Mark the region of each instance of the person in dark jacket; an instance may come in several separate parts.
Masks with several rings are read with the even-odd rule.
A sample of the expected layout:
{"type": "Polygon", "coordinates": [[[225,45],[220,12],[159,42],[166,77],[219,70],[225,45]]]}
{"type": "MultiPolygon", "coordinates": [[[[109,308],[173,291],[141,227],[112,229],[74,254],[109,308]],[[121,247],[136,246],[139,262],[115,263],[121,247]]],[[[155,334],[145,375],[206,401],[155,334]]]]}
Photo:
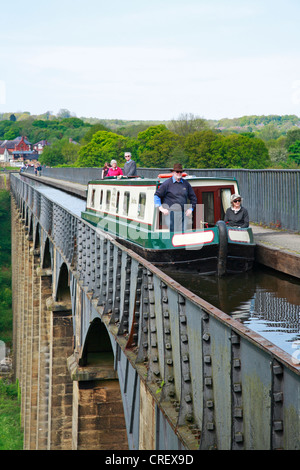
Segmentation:
{"type": "Polygon", "coordinates": [[[182,178],[183,169],[181,164],[174,164],[172,171],[172,177],[165,180],[155,192],[154,199],[155,206],[160,210],[165,217],[165,221],[170,229],[170,232],[179,231],[183,232],[186,228],[187,220],[185,216],[191,220],[192,212],[196,207],[197,203],[197,199],[193,189],[188,181],[182,178]],[[191,207],[186,208],[189,201],[191,206],[191,207]]]}
{"type": "Polygon", "coordinates": [[[242,206],[242,197],[238,194],[232,194],[231,197],[231,207],[228,208],[225,214],[224,220],[226,224],[232,227],[241,228],[245,228],[249,227],[249,217],[247,209],[242,206]]]}
{"type": "Polygon", "coordinates": [[[136,176],[137,171],[136,167],[136,163],[131,159],[131,153],[129,152],[125,152],[124,157],[126,161],[124,165],[123,172],[124,175],[129,177],[136,176]]]}

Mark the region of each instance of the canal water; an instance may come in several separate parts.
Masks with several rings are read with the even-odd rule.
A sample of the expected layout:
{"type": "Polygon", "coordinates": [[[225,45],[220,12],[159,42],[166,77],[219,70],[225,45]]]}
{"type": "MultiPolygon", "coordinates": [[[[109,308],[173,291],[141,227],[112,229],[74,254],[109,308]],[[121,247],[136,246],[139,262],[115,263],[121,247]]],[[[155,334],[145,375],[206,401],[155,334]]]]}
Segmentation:
{"type": "Polygon", "coordinates": [[[176,271],[167,271],[168,275],[197,295],[229,315],[239,320],[249,328],[290,354],[299,359],[300,339],[300,280],[277,272],[258,264],[251,272],[238,275],[230,275],[219,278],[215,276],[197,276],[176,271]]]}
{"type": "MultiPolygon", "coordinates": [[[[240,320],[251,330],[256,332],[299,360],[300,342],[300,280],[277,272],[259,265],[250,272],[239,275],[231,275],[220,278],[213,276],[203,276],[175,271],[165,272],[171,277],[197,295],[226,313],[240,320]]],[[[85,208],[85,201],[59,190],[31,181],[33,185],[42,193],[49,198],[72,212],[79,217],[85,208]]]]}

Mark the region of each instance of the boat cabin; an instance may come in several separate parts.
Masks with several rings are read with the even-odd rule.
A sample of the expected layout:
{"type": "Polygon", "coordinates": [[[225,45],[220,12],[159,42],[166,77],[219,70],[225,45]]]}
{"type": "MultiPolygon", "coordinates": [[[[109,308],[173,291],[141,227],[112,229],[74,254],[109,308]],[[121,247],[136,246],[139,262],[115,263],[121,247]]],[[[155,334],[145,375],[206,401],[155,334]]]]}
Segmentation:
{"type": "MultiPolygon", "coordinates": [[[[167,229],[162,224],[162,215],[159,211],[155,211],[154,202],[154,195],[158,187],[164,180],[163,178],[153,179],[146,179],[140,178],[130,179],[124,178],[117,179],[113,178],[98,181],[90,182],[87,200],[87,211],[94,213],[99,213],[129,222],[134,222],[151,227],[154,231],[167,229]]],[[[193,214],[193,229],[200,228],[204,223],[206,227],[213,227],[218,220],[223,220],[226,210],[230,205],[230,198],[231,194],[238,192],[237,183],[235,179],[225,178],[208,178],[186,177],[193,188],[197,198],[199,205],[201,205],[201,214],[199,206],[197,214],[193,214]]]]}
{"type": "Polygon", "coordinates": [[[205,274],[241,272],[252,269],[254,257],[254,246],[251,228],[244,229],[227,228],[223,220],[226,211],[230,204],[231,195],[239,192],[237,182],[234,178],[186,177],[193,188],[197,198],[197,205],[194,211],[190,226],[183,232],[171,232],[165,224],[163,214],[155,207],[154,200],[155,191],[165,179],[162,175],[155,179],[116,177],[89,182],[86,210],[82,212],[82,218],[102,230],[117,238],[121,243],[137,252],[144,258],[158,266],[176,266],[180,268],[195,269],[197,273],[205,274]]]}

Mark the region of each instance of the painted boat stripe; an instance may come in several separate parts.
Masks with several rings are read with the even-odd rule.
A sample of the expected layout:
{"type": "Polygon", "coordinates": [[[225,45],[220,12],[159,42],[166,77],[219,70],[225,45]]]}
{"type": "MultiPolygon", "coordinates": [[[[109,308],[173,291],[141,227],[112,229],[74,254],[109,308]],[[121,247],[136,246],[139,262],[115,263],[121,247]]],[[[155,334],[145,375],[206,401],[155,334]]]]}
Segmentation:
{"type": "Polygon", "coordinates": [[[228,229],[228,235],[230,240],[234,242],[249,243],[250,243],[250,238],[249,234],[247,230],[240,230],[228,229]]]}
{"type": "Polygon", "coordinates": [[[208,231],[204,231],[187,233],[179,234],[175,234],[172,239],[172,244],[174,247],[192,245],[201,245],[207,243],[211,243],[214,239],[214,232],[209,230],[208,231]]]}

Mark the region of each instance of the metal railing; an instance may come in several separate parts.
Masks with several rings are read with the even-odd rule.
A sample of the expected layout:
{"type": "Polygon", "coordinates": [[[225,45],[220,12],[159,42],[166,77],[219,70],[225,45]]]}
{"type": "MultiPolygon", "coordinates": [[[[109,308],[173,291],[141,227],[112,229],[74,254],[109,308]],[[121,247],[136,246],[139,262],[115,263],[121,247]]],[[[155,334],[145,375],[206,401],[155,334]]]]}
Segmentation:
{"type": "MultiPolygon", "coordinates": [[[[281,228],[296,231],[300,231],[300,170],[255,170],[233,169],[188,169],[187,173],[205,177],[232,177],[236,178],[245,205],[249,212],[250,220],[255,223],[261,224],[265,224],[274,228],[281,228]]],[[[158,170],[148,169],[143,169],[143,176],[156,176],[158,170]]]]}
{"type": "MultiPolygon", "coordinates": [[[[226,177],[235,177],[238,182],[241,194],[243,197],[245,207],[249,210],[250,220],[255,223],[264,224],[276,228],[281,228],[299,232],[300,230],[300,170],[255,170],[233,169],[188,169],[187,173],[207,177],[215,176],[226,177]]],[[[41,175],[85,184],[92,179],[101,179],[102,169],[96,168],[44,168],[41,175]]],[[[169,169],[149,168],[138,168],[138,174],[145,177],[157,177],[158,174],[165,171],[169,171],[169,169]]]]}

